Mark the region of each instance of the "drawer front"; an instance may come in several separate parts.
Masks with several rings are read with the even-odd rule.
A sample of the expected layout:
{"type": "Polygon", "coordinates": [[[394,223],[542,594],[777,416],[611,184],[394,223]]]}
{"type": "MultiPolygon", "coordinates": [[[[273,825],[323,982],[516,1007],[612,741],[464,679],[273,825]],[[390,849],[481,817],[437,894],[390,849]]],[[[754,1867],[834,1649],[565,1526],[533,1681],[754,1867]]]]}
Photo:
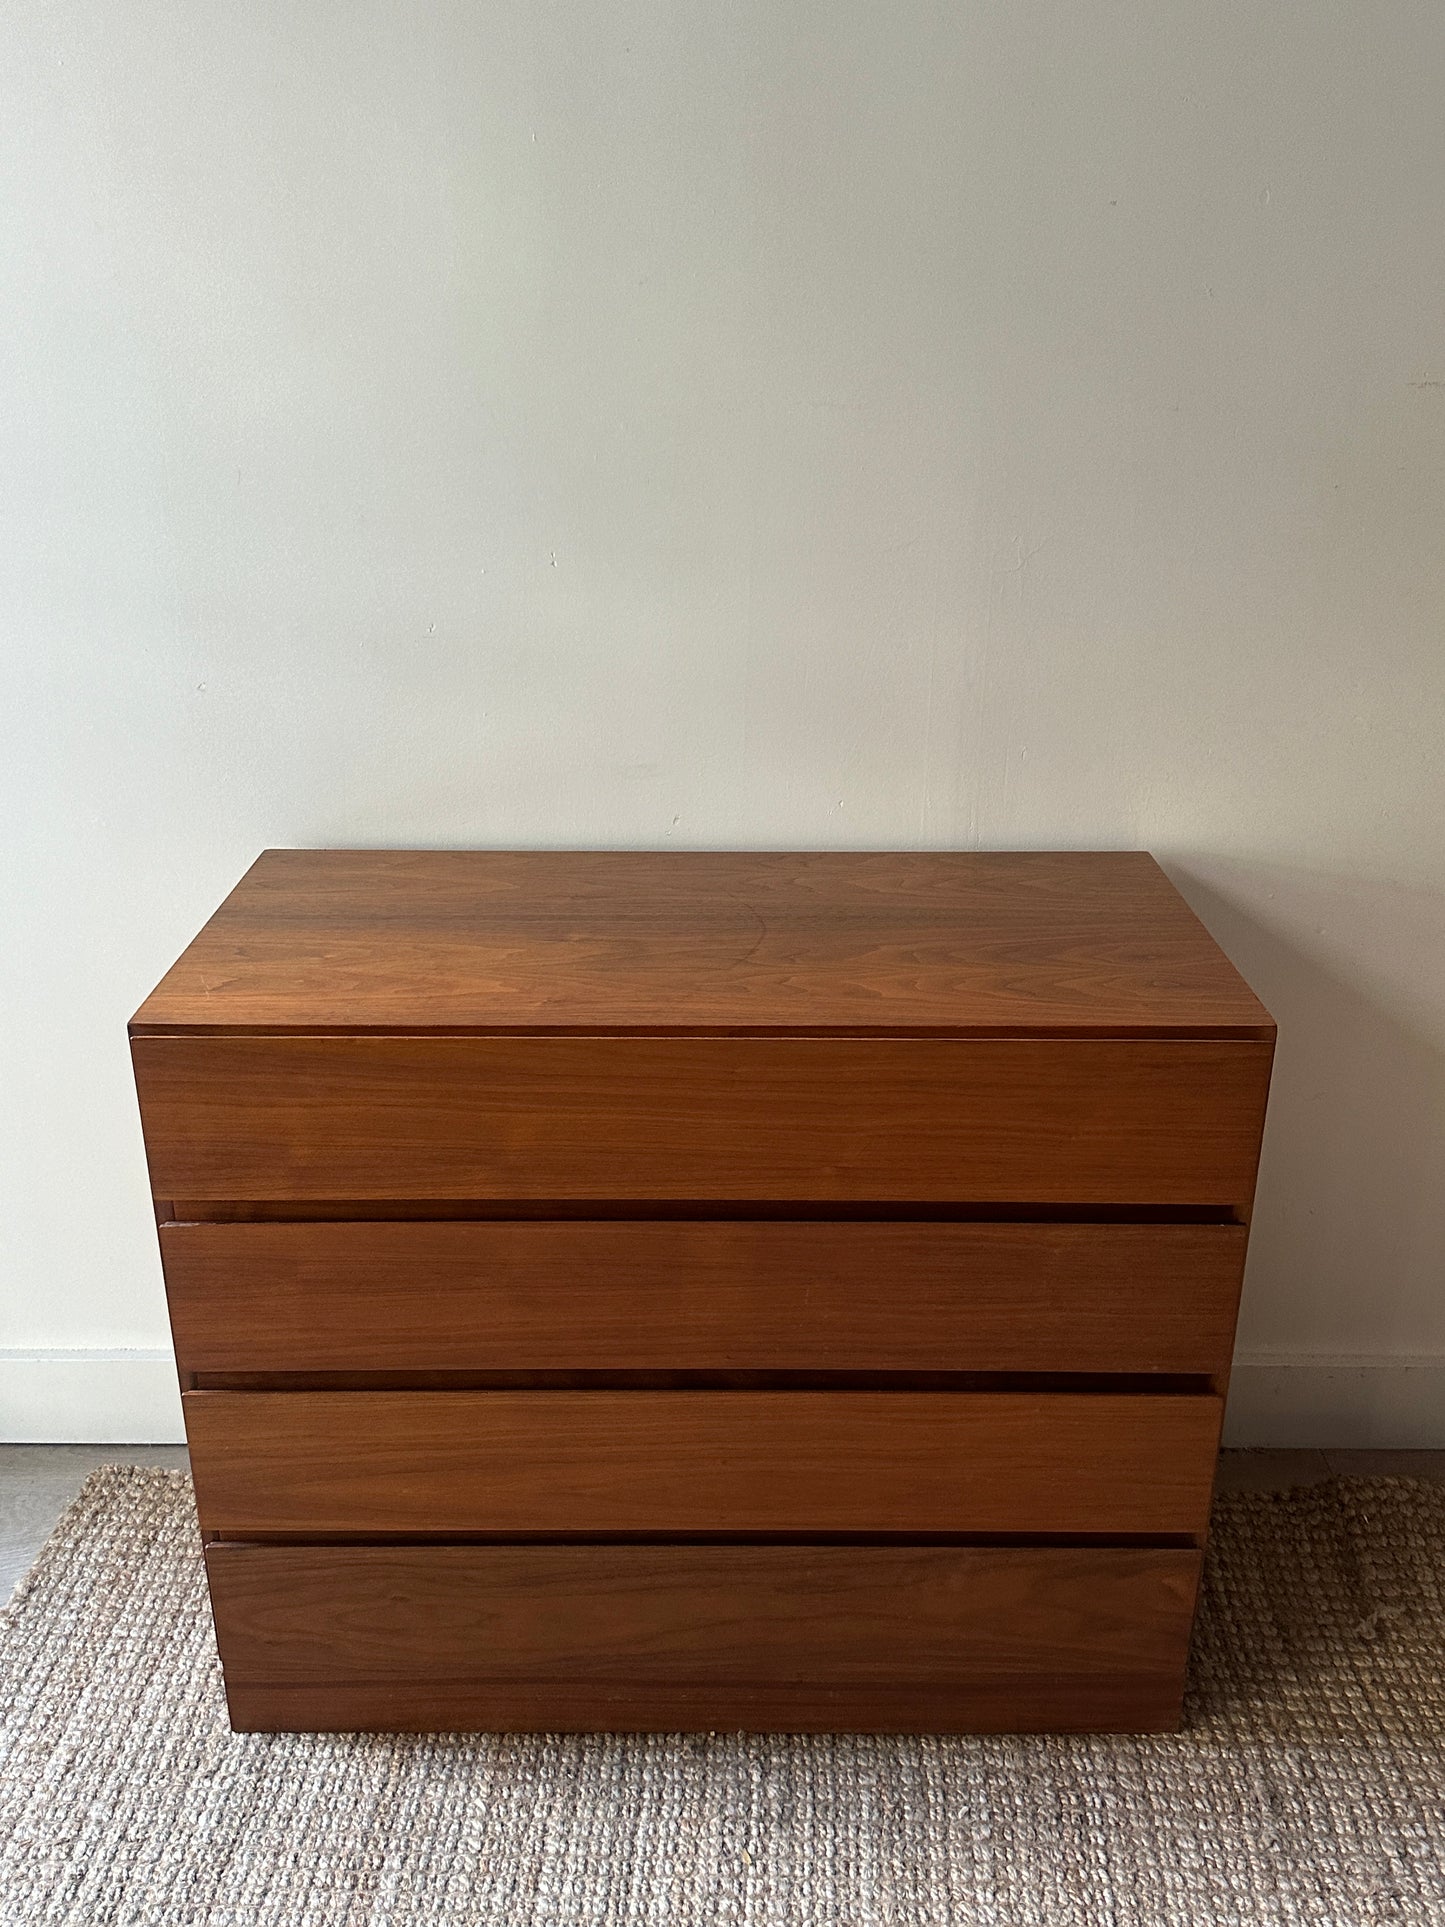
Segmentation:
{"type": "Polygon", "coordinates": [[[178,1224],[162,1227],[161,1242],[179,1364],[185,1372],[508,1370],[913,1370],[1214,1373],[1228,1366],[1246,1235],[1242,1226],[884,1222],[743,1222],[709,1221],[178,1224]]]}
{"type": "Polygon", "coordinates": [[[184,1399],[202,1528],[220,1537],[536,1532],[591,1537],[612,1532],[1115,1534],[1203,1535],[1222,1405],[1213,1397],[974,1393],[776,1392],[201,1392],[184,1399]]]}
{"type": "Polygon", "coordinates": [[[1077,1039],[469,1037],[138,1036],[133,1047],[154,1194],[200,1200],[537,1199],[852,1199],[1044,1203],[1241,1204],[1251,1197],[1272,1047],[1268,1043],[1077,1039]]]}
{"type": "Polygon", "coordinates": [[[466,1680],[670,1683],[948,1686],[1013,1676],[1165,1675],[1183,1666],[1201,1557],[1190,1550],[814,1546],[262,1546],[213,1541],[205,1554],[227,1682],[462,1681],[466,1680]]]}

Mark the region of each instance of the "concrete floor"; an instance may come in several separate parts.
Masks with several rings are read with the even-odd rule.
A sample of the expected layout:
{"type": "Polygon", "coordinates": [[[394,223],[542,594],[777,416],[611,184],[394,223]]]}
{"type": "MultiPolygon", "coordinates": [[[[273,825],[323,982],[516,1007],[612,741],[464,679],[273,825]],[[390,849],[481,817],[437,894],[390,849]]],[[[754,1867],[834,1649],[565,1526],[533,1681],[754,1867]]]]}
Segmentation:
{"type": "MultiPolygon", "coordinates": [[[[183,1446],[0,1445],[0,1601],[4,1600],[32,1563],[59,1516],[94,1467],[109,1462],[185,1468],[188,1456],[183,1446]]],[[[1411,1476],[1445,1480],[1445,1451],[1402,1451],[1233,1450],[1221,1455],[1220,1484],[1224,1488],[1264,1490],[1346,1474],[1411,1476]]]]}
{"type": "Polygon", "coordinates": [[[185,1446],[0,1445],[0,1603],[8,1598],[16,1583],[28,1570],[63,1510],[78,1492],[86,1476],[98,1465],[120,1463],[185,1468],[189,1462],[185,1446]]]}

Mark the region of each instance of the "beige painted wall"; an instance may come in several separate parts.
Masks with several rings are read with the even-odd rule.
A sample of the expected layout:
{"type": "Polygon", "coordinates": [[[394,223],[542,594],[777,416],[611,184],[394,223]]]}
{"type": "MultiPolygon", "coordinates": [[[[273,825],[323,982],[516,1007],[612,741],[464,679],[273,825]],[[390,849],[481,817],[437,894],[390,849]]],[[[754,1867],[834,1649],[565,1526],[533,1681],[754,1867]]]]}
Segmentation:
{"type": "Polygon", "coordinates": [[[1099,0],[852,3],[382,0],[12,0],[0,21],[0,588],[4,1054],[1,1343],[12,1430],[163,1426],[164,1369],[155,1366],[126,1418],[96,1418],[132,1347],[155,1356],[166,1335],[122,1030],[129,1011],[258,848],[270,843],[1151,846],[1272,1005],[1283,1032],[1243,1331],[1260,1435],[1445,1436],[1445,269],[1445,14],[1434,0],[1122,5],[1099,0]],[[1412,1368],[1413,1418],[1393,1418],[1386,1365],[1412,1368]]]}

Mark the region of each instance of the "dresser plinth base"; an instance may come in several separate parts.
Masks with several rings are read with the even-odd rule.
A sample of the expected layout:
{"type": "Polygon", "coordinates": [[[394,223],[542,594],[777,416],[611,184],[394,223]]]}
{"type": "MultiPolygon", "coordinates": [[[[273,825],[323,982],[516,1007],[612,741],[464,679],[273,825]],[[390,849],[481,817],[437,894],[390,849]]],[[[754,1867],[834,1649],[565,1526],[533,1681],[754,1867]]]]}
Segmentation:
{"type": "Polygon", "coordinates": [[[1174,1731],[1180,1725],[1183,1677],[984,1679],[971,1686],[937,1689],[788,1687],[595,1685],[566,1680],[495,1684],[483,1682],[368,1682],[279,1685],[241,1682],[227,1685],[231,1725],[236,1732],[463,1731],[526,1732],[856,1732],[901,1733],[1096,1732],[1137,1733],[1174,1731]]]}

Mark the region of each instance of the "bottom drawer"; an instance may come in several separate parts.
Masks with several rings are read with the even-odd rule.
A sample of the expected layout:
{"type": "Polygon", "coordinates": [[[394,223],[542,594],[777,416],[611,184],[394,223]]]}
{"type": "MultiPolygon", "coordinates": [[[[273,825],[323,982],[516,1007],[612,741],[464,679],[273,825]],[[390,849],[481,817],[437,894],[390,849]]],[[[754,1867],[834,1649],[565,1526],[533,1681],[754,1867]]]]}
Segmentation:
{"type": "Polygon", "coordinates": [[[233,1721],[239,1729],[462,1728],[570,1730],[768,1728],[779,1730],[1148,1730],[1177,1723],[1201,1555],[1181,1549],[894,1546],[258,1546],[217,1541],[205,1555],[233,1721]]]}

